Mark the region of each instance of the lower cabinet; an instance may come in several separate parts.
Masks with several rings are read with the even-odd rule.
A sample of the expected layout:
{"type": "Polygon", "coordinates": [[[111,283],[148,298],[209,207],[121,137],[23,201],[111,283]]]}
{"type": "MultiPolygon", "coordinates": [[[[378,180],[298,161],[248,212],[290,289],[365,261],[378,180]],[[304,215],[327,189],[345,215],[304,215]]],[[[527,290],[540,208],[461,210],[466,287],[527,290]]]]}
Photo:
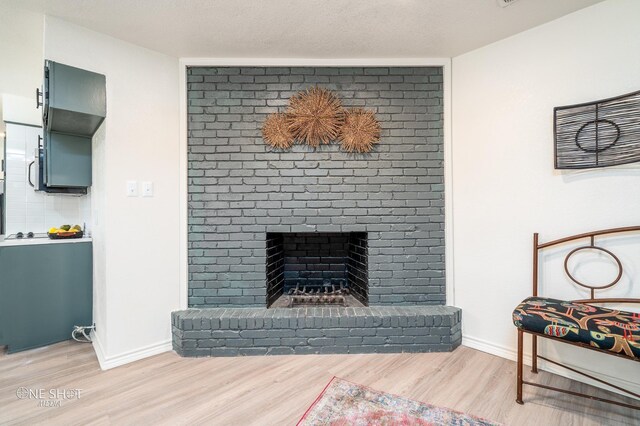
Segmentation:
{"type": "Polygon", "coordinates": [[[46,345],[70,339],[75,325],[87,326],[92,324],[92,243],[88,241],[45,244],[29,244],[0,247],[0,345],[7,345],[10,353],[46,345]]]}

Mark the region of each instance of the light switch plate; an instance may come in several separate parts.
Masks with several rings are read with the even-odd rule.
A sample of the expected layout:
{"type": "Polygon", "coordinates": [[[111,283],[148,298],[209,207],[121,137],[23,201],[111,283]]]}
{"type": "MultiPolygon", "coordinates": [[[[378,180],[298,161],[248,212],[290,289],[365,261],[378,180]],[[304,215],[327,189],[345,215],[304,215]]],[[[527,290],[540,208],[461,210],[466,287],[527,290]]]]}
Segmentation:
{"type": "Polygon", "coordinates": [[[146,181],[142,182],[142,196],[145,197],[152,197],[153,195],[153,182],[149,181],[146,181]]]}
{"type": "Polygon", "coordinates": [[[126,195],[129,197],[137,197],[138,195],[138,186],[137,181],[127,181],[126,186],[126,195]]]}

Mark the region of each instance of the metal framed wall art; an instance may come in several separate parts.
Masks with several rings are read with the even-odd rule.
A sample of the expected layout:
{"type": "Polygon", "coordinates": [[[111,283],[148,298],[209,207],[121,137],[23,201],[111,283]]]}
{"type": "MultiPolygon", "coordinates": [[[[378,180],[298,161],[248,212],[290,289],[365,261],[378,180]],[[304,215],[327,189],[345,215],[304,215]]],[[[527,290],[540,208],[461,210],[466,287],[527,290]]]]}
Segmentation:
{"type": "Polygon", "coordinates": [[[555,169],[580,169],[605,167],[636,162],[640,161],[640,91],[604,100],[574,105],[555,107],[554,115],[555,169]]]}

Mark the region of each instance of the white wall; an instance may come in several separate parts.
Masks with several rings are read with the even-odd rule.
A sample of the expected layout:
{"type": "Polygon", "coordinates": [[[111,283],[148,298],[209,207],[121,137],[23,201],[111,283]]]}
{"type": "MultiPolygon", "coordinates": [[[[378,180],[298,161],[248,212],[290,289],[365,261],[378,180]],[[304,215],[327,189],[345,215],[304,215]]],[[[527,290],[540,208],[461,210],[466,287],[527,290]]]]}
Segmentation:
{"type": "MultiPolygon", "coordinates": [[[[0,101],[5,93],[30,98],[31,105],[35,107],[35,89],[41,85],[43,69],[43,27],[44,15],[22,10],[6,5],[1,5],[0,11],[0,101]]],[[[0,122],[0,132],[3,128],[3,122],[8,120],[4,117],[0,122]]],[[[2,118],[2,108],[0,104],[0,118],[2,118]]]]}
{"type": "MultiPolygon", "coordinates": [[[[553,107],[586,102],[619,95],[640,89],[640,3],[636,0],[609,0],[536,28],[453,59],[453,200],[455,283],[455,302],[463,311],[463,344],[511,358],[515,357],[516,331],[511,321],[511,312],[520,301],[531,294],[531,241],[533,232],[539,231],[543,241],[597,229],[640,224],[640,165],[576,172],[560,172],[553,169],[553,107]]],[[[582,350],[543,343],[543,352],[640,390],[640,370],[635,363],[582,350]]],[[[562,274],[558,254],[547,256],[554,271],[544,270],[545,295],[570,297],[577,294],[562,274]]],[[[640,279],[637,265],[631,267],[620,286],[605,294],[640,297],[640,279]]],[[[640,261],[637,246],[634,253],[628,239],[618,240],[617,246],[624,259],[640,261]]],[[[635,243],[640,246],[640,235],[636,235],[635,243]]]]}
{"type": "Polygon", "coordinates": [[[42,108],[36,108],[35,97],[35,85],[34,88],[34,93],[29,97],[10,94],[6,93],[2,94],[2,121],[25,124],[36,126],[42,126],[42,108]]]}
{"type": "Polygon", "coordinates": [[[95,348],[103,368],[108,368],[171,348],[170,312],[179,308],[178,263],[178,246],[179,212],[178,195],[179,113],[178,60],[68,23],[48,16],[45,21],[45,58],[107,75],[107,119],[94,138],[94,184],[92,188],[94,255],[94,317],[97,327],[95,348]],[[126,180],[154,181],[154,196],[150,198],[126,198],[125,190],[126,180]]]}
{"type": "MultiPolygon", "coordinates": [[[[22,10],[2,4],[0,10],[0,161],[4,156],[4,144],[3,139],[5,126],[4,122],[9,120],[31,124],[39,124],[39,122],[16,120],[15,114],[10,119],[3,111],[7,103],[7,97],[13,95],[10,103],[14,106],[21,102],[22,97],[28,97],[30,106],[35,111],[35,88],[40,85],[43,63],[43,15],[22,10]]],[[[4,175],[0,170],[0,180],[4,175]]]]}

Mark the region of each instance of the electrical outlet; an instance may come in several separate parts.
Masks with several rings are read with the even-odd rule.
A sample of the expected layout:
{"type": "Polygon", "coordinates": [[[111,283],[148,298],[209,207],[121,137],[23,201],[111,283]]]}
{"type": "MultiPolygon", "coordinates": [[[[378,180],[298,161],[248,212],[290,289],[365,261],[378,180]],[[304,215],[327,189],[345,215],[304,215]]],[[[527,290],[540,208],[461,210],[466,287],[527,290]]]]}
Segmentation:
{"type": "Polygon", "coordinates": [[[137,181],[127,181],[126,188],[126,195],[129,197],[137,197],[138,195],[138,186],[137,181]]]}
{"type": "Polygon", "coordinates": [[[145,197],[152,197],[153,195],[153,182],[149,181],[146,181],[142,182],[142,196],[145,197]]]}

